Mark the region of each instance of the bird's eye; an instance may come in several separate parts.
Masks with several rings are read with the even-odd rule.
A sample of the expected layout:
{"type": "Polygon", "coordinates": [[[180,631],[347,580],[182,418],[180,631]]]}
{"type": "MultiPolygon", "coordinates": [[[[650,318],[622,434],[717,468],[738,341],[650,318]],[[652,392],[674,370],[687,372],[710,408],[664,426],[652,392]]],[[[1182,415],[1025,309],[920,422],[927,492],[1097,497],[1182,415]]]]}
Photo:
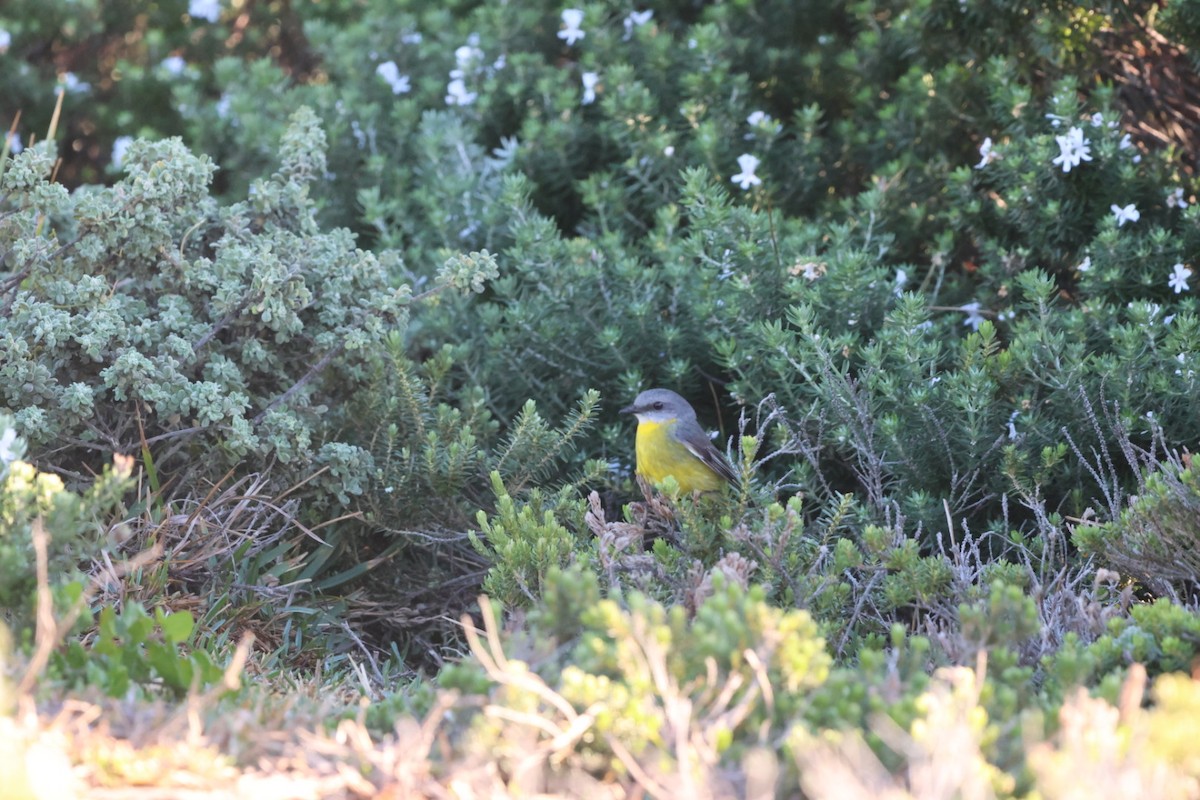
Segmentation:
{"type": "Polygon", "coordinates": [[[659,401],[653,404],[654,409],[657,410],[662,410],[664,406],[663,402],[659,401]]]}

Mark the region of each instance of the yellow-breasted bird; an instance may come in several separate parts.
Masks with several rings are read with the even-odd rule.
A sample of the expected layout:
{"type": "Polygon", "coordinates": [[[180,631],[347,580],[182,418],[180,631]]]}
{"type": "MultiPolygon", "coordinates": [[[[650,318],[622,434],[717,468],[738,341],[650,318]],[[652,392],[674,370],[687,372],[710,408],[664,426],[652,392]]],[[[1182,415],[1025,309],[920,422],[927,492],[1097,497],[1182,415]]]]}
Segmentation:
{"type": "Polygon", "coordinates": [[[636,439],[636,472],[657,485],[669,475],[673,476],[679,487],[685,493],[715,491],[727,482],[737,484],[738,477],[723,454],[715,447],[697,421],[695,411],[683,397],[668,389],[656,388],[639,393],[633,404],[619,410],[623,414],[634,414],[638,420],[636,439]]]}

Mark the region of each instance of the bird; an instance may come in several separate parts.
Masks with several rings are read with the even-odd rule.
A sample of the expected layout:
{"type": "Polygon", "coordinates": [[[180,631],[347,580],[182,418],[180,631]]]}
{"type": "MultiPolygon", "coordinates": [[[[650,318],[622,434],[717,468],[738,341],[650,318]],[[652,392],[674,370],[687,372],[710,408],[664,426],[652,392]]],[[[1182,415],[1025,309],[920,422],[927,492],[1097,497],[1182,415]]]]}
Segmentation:
{"type": "Polygon", "coordinates": [[[668,476],[672,476],[683,493],[716,491],[728,483],[737,484],[738,477],[723,454],[715,447],[699,424],[694,409],[682,396],[668,389],[655,388],[641,392],[632,404],[619,410],[623,414],[633,414],[638,421],[635,443],[636,473],[654,484],[659,484],[668,476]]]}

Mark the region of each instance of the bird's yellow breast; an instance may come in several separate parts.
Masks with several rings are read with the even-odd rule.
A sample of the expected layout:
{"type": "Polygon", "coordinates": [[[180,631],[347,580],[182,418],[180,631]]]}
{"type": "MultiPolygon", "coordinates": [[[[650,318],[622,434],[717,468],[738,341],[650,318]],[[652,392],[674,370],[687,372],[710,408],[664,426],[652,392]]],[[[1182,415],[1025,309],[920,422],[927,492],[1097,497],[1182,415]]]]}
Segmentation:
{"type": "Polygon", "coordinates": [[[677,421],[673,420],[663,423],[639,422],[635,439],[636,472],[654,484],[659,484],[669,475],[674,477],[681,491],[685,493],[696,491],[705,492],[720,489],[725,483],[723,479],[672,436],[671,432],[677,421]]]}

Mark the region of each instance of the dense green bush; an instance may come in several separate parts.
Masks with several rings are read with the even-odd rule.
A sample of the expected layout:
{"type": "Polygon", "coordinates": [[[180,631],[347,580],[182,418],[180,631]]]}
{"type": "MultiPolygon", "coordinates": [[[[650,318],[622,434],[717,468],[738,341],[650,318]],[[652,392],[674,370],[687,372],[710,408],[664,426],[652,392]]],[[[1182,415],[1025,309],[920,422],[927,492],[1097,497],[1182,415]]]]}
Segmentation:
{"type": "Polygon", "coordinates": [[[71,642],[50,666],[56,679],[106,688],[211,681],[237,621],[256,618],[277,662],[314,654],[374,697],[363,717],[382,732],[402,709],[456,709],[445,724],[463,753],[489,753],[506,790],[531,792],[586,785],[685,796],[698,785],[744,795],[754,774],[779,792],[834,797],[837,783],[923,795],[923,776],[949,769],[964,796],[1066,796],[1067,776],[1092,764],[1081,730],[1095,730],[1111,764],[1149,797],[1196,780],[1195,758],[1152,767],[1187,746],[1145,733],[1160,719],[1177,729],[1196,699],[1167,673],[1193,669],[1197,652],[1196,486],[1188,451],[1200,435],[1196,261],[1200,248],[1187,47],[1197,41],[1192,4],[954,1],[661,3],[651,11],[608,0],[568,8],[543,2],[149,4],[49,1],[0,11],[0,108],[22,108],[21,146],[0,165],[0,435],[7,480],[0,502],[0,602],[28,645],[34,526],[48,525],[55,571],[80,587],[101,542],[85,532],[121,508],[138,535],[103,554],[165,541],[163,562],[127,580],[132,604],[95,609],[99,643],[71,642]],[[738,486],[700,498],[635,485],[632,424],[615,411],[648,386],[671,386],[692,401],[741,475],[738,486]],[[113,473],[93,482],[114,452],[138,457],[147,488],[132,500],[113,473]],[[195,632],[177,618],[140,612],[171,592],[200,599],[195,632]],[[395,670],[426,669],[471,700],[390,685],[395,670]],[[1154,711],[1138,711],[1147,674],[1157,679],[1154,711]],[[70,87],[55,130],[52,87],[70,87]],[[937,747],[943,728],[961,750],[937,747]]]}

